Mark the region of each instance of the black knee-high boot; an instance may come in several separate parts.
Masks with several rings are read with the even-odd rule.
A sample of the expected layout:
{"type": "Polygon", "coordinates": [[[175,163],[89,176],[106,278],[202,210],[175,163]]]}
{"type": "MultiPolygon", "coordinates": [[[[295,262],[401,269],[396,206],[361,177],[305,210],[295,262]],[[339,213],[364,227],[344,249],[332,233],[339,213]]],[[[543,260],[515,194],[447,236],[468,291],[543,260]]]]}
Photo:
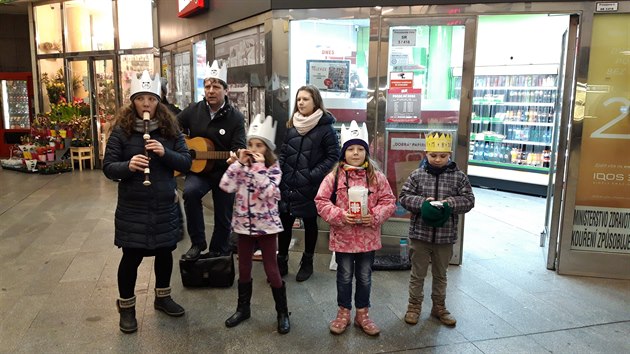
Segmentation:
{"type": "Polygon", "coordinates": [[[226,327],[233,327],[237,325],[243,321],[250,318],[251,314],[250,308],[250,304],[252,293],[252,280],[246,283],[238,283],[238,300],[236,312],[229,318],[225,322],[226,327]]]}
{"type": "Polygon", "coordinates": [[[275,303],[275,307],[277,312],[277,329],[280,334],[284,334],[289,333],[290,329],[290,324],[286,293],[286,285],[283,280],[282,287],[278,288],[272,288],[272,292],[275,303]]]}

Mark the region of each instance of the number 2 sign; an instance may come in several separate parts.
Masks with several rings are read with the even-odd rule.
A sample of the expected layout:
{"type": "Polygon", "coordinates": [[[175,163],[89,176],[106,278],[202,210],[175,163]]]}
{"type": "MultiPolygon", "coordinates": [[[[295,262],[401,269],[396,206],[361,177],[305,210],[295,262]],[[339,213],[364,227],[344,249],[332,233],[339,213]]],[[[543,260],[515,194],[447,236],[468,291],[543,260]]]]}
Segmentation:
{"type": "Polygon", "coordinates": [[[591,138],[612,139],[630,139],[630,134],[615,134],[605,133],[606,130],[615,125],[620,123],[629,113],[630,109],[630,100],[620,97],[613,97],[603,102],[604,106],[608,106],[614,103],[621,103],[620,114],[609,122],[605,124],[601,127],[593,132],[590,136],[591,138]]]}

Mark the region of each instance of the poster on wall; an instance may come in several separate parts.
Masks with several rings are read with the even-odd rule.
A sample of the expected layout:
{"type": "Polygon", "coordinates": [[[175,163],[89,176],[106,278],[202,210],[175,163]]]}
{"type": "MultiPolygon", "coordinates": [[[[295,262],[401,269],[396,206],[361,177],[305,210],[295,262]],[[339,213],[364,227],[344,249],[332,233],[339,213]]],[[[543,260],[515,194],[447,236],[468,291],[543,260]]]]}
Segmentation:
{"type": "Polygon", "coordinates": [[[628,33],[618,29],[627,27],[628,16],[608,17],[595,17],[593,25],[593,37],[589,66],[588,85],[583,113],[577,109],[573,119],[582,123],[581,146],[577,188],[571,243],[571,250],[630,254],[630,155],[627,151],[630,144],[630,126],[628,122],[630,115],[630,73],[628,69],[628,58],[619,48],[627,48],[628,33]]]}
{"type": "Polygon", "coordinates": [[[249,95],[249,84],[242,84],[236,83],[234,84],[228,84],[228,90],[227,95],[230,102],[235,108],[243,114],[244,118],[245,130],[247,131],[249,124],[250,118],[249,95]]]}
{"type": "Polygon", "coordinates": [[[388,89],[386,112],[386,121],[389,123],[421,123],[421,89],[393,88],[388,89]]]}
{"type": "MultiPolygon", "coordinates": [[[[388,148],[386,172],[387,178],[394,193],[398,198],[403,185],[411,173],[419,167],[419,163],[425,157],[425,138],[424,133],[418,132],[387,132],[387,144],[388,148]]],[[[397,207],[393,216],[396,218],[410,218],[411,214],[406,210],[397,202],[397,207]]]]}
{"type": "Polygon", "coordinates": [[[348,92],[349,86],[350,61],[346,60],[306,60],[306,77],[307,75],[306,83],[317,87],[320,91],[327,92],[348,92]]]}

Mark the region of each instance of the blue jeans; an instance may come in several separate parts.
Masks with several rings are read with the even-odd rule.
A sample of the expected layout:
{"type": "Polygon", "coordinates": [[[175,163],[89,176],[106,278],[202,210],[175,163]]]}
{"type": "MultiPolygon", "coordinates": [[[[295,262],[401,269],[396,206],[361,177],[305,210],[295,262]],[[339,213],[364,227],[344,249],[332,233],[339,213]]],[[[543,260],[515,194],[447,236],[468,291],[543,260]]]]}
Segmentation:
{"type": "Polygon", "coordinates": [[[374,262],[375,251],[359,253],[344,253],[336,252],[337,272],[337,299],[338,305],[347,309],[352,309],[352,282],[353,274],[356,279],[355,304],[356,308],[363,308],[370,307],[371,280],[372,266],[374,262]]]}
{"type": "Polygon", "coordinates": [[[187,227],[191,240],[192,244],[202,246],[203,250],[207,246],[205,231],[205,225],[203,211],[202,198],[211,190],[214,208],[214,228],[209,249],[212,252],[218,252],[222,254],[230,254],[230,249],[228,241],[231,230],[231,224],[233,209],[234,197],[234,193],[227,193],[219,188],[219,181],[214,181],[210,178],[191,173],[186,176],[184,187],[183,197],[187,220],[187,227]]]}

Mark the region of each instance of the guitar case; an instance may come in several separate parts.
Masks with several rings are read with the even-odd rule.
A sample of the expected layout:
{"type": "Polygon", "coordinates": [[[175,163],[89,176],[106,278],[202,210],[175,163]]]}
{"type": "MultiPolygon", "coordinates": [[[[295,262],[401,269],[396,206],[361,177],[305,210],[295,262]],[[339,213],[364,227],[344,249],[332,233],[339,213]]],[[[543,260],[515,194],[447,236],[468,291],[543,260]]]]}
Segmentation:
{"type": "Polygon", "coordinates": [[[180,259],[179,264],[182,281],[184,287],[232,287],[235,277],[235,268],[233,256],[232,254],[228,256],[210,257],[208,253],[204,253],[197,261],[192,261],[180,259]]]}

